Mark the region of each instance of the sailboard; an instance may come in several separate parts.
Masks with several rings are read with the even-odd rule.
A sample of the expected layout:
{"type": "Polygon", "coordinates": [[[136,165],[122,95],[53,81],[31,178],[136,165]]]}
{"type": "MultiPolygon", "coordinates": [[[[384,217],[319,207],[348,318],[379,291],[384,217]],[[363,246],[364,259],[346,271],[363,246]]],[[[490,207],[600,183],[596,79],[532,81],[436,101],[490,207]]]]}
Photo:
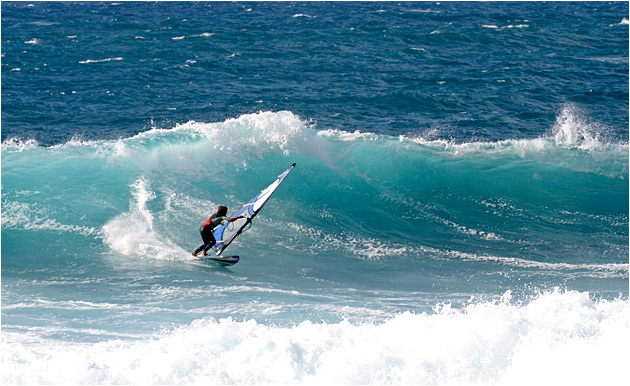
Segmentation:
{"type": "Polygon", "coordinates": [[[211,261],[219,264],[220,265],[227,266],[235,264],[240,260],[239,256],[199,256],[195,257],[199,260],[206,261],[211,261]]]}
{"type": "Polygon", "coordinates": [[[213,247],[217,256],[221,255],[225,250],[243,231],[247,226],[251,224],[253,219],[260,211],[271,196],[295,166],[296,164],[294,163],[276,178],[277,179],[245,205],[237,212],[230,216],[231,218],[235,217],[244,216],[232,222],[227,222],[221,225],[215,230],[213,234],[217,242],[213,247]]]}

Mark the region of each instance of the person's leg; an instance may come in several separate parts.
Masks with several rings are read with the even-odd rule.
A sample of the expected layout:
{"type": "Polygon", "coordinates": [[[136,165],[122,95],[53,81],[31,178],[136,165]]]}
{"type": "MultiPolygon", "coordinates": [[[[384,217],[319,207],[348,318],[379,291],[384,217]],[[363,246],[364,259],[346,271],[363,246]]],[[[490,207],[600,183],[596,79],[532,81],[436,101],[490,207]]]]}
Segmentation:
{"type": "Polygon", "coordinates": [[[207,250],[206,246],[210,243],[212,243],[212,247],[216,242],[213,236],[211,228],[202,226],[200,229],[200,234],[202,238],[203,242],[203,244],[192,254],[195,255],[195,256],[205,248],[207,250]]]}
{"type": "Polygon", "coordinates": [[[208,250],[217,243],[211,230],[207,233],[209,233],[209,236],[208,236],[211,240],[207,243],[203,251],[204,256],[208,250]]]}

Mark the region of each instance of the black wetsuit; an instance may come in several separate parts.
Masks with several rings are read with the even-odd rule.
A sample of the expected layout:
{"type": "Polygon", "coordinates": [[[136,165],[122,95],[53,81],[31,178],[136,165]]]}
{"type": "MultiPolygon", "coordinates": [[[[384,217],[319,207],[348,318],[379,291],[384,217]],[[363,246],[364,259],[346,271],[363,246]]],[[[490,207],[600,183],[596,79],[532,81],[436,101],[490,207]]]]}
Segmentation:
{"type": "Polygon", "coordinates": [[[205,253],[213,246],[216,244],[216,240],[213,234],[214,228],[219,225],[224,221],[228,221],[228,218],[219,214],[220,213],[215,213],[209,218],[204,222],[200,229],[200,233],[204,244],[201,245],[194,253],[195,255],[202,251],[205,253]]]}

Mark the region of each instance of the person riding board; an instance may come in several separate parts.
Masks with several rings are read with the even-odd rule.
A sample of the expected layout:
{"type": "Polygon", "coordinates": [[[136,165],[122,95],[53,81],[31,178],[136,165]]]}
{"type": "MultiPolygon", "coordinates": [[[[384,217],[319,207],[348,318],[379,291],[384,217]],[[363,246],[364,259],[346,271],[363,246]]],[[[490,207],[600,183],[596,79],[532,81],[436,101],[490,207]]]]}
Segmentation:
{"type": "Polygon", "coordinates": [[[219,206],[217,212],[209,217],[202,225],[200,229],[200,233],[204,244],[203,244],[192,253],[192,256],[196,256],[200,251],[202,256],[206,256],[209,249],[217,243],[217,242],[213,234],[215,228],[226,221],[233,222],[241,218],[245,218],[245,216],[241,216],[229,218],[227,217],[228,209],[226,206],[219,206]]]}

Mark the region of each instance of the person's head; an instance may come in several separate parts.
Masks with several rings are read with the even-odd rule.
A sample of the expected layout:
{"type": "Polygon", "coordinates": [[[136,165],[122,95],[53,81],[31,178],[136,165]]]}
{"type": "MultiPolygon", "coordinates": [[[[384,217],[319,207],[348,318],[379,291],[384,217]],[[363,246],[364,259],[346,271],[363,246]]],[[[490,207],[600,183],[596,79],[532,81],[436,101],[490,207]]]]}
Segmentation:
{"type": "Polygon", "coordinates": [[[217,212],[219,214],[223,216],[226,216],[228,212],[228,208],[225,206],[219,206],[217,212]]]}

